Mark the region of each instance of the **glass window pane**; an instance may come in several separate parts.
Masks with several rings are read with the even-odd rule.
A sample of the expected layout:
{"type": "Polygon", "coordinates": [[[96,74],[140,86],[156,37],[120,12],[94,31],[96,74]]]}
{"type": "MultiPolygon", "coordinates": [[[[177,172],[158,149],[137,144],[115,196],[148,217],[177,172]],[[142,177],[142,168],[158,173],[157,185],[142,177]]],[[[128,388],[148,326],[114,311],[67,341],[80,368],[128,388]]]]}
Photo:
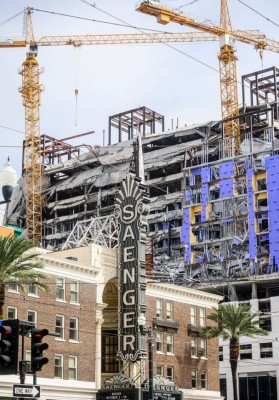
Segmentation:
{"type": "Polygon", "coordinates": [[[57,278],[56,281],[56,299],[61,300],[65,300],[65,280],[62,278],[57,278]]]}
{"type": "Polygon", "coordinates": [[[17,319],[17,308],[13,307],[8,307],[7,310],[7,319],[17,319]]]}
{"type": "Polygon", "coordinates": [[[73,303],[78,303],[78,282],[75,281],[71,281],[70,288],[70,302],[73,303]]]}
{"type": "Polygon", "coordinates": [[[54,372],[54,376],[57,378],[63,378],[63,369],[62,356],[58,355],[55,355],[55,361],[54,372]]]}

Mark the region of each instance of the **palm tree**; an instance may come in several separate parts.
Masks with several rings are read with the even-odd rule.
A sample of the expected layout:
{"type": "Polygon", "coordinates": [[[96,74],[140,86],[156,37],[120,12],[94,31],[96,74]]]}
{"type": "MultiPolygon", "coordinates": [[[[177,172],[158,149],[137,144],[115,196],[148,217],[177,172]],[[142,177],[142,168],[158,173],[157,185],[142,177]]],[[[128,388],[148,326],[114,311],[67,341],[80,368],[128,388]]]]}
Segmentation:
{"type": "Polygon", "coordinates": [[[48,289],[47,285],[39,281],[42,279],[46,279],[46,276],[40,271],[43,267],[42,263],[35,258],[39,255],[33,252],[27,252],[33,247],[33,243],[26,240],[26,239],[9,236],[10,237],[0,237],[0,319],[3,320],[3,309],[5,302],[5,286],[10,283],[14,283],[18,284],[20,288],[24,290],[24,284],[32,284],[44,290],[48,289]]]}
{"type": "Polygon", "coordinates": [[[218,337],[224,340],[229,340],[230,359],[230,363],[232,375],[234,400],[238,400],[237,369],[238,359],[240,352],[240,338],[244,336],[252,338],[259,335],[264,336],[268,335],[269,332],[263,329],[258,326],[259,322],[255,317],[259,314],[251,312],[251,305],[239,305],[227,303],[228,304],[221,304],[218,309],[213,307],[214,313],[206,317],[217,324],[211,327],[210,326],[203,328],[203,334],[209,338],[214,338],[218,337]]]}

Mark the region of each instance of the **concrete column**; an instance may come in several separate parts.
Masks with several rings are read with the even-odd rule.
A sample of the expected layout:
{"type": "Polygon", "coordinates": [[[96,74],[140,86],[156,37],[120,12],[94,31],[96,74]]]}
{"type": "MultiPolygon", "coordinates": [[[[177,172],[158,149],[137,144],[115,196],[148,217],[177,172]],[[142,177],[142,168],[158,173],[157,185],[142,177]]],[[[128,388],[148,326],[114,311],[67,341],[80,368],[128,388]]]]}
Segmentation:
{"type": "Polygon", "coordinates": [[[102,325],[104,321],[103,316],[103,310],[107,305],[103,303],[97,303],[96,308],[96,344],[95,349],[96,347],[95,362],[95,378],[96,388],[99,389],[101,388],[101,350],[102,352],[101,341],[102,325]]]}
{"type": "Polygon", "coordinates": [[[257,284],[254,282],[252,282],[252,299],[257,299],[257,284]]]}

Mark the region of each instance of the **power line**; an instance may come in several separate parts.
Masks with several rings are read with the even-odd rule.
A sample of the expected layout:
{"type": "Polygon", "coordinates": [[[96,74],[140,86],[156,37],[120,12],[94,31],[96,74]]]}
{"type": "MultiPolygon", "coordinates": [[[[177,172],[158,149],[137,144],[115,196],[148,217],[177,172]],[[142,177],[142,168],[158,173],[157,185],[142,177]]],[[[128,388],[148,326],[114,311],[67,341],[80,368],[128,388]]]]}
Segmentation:
{"type": "Polygon", "coordinates": [[[191,5],[199,1],[200,0],[194,0],[178,7],[179,9],[185,7],[189,5],[191,5]]]}
{"type": "MultiPolygon", "coordinates": [[[[175,51],[195,61],[219,74],[219,70],[204,62],[179,49],[168,43],[164,42],[163,38],[162,40],[159,41],[159,42],[170,48],[175,51]]],[[[142,28],[135,28],[127,22],[102,9],[91,3],[85,0],[79,0],[86,4],[109,16],[119,21],[124,24],[128,27],[133,28],[137,30],[142,33],[145,33],[140,29],[142,28]]]]}
{"type": "Polygon", "coordinates": [[[0,23],[0,27],[4,26],[5,24],[9,22],[13,19],[25,12],[25,10],[22,11],[7,19],[1,22],[0,23]]]}
{"type": "Polygon", "coordinates": [[[241,0],[236,0],[238,1],[245,6],[251,10],[265,19],[269,22],[273,24],[278,27],[279,27],[279,24],[278,24],[256,10],[247,4],[245,3],[241,0]]]}
{"type": "Polygon", "coordinates": [[[149,31],[159,33],[169,33],[165,31],[151,29],[147,28],[143,28],[135,26],[120,23],[116,23],[100,20],[92,19],[90,18],[77,16],[69,14],[61,13],[46,10],[36,9],[38,8],[33,8],[34,11],[38,11],[39,12],[62,16],[77,19],[82,20],[99,23],[110,25],[125,27],[127,28],[128,27],[135,29],[140,29],[144,31],[149,31]]]}

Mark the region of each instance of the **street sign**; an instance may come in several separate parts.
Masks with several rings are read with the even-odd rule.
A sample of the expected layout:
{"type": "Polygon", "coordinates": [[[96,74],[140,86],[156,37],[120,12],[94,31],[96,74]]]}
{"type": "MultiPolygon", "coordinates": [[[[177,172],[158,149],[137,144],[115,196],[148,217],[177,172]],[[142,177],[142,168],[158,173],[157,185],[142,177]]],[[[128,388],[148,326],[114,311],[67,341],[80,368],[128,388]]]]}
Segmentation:
{"type": "MultiPolygon", "coordinates": [[[[182,392],[180,391],[175,392],[167,391],[156,391],[155,389],[153,396],[154,400],[182,400],[182,392]]],[[[149,400],[149,392],[146,390],[142,390],[142,400],[149,400]]]]}
{"type": "Polygon", "coordinates": [[[97,393],[97,400],[139,400],[139,389],[125,389],[119,388],[121,389],[100,389],[97,393]]]}
{"type": "Polygon", "coordinates": [[[13,385],[13,395],[14,397],[29,398],[40,398],[40,386],[28,385],[13,385]]]}

